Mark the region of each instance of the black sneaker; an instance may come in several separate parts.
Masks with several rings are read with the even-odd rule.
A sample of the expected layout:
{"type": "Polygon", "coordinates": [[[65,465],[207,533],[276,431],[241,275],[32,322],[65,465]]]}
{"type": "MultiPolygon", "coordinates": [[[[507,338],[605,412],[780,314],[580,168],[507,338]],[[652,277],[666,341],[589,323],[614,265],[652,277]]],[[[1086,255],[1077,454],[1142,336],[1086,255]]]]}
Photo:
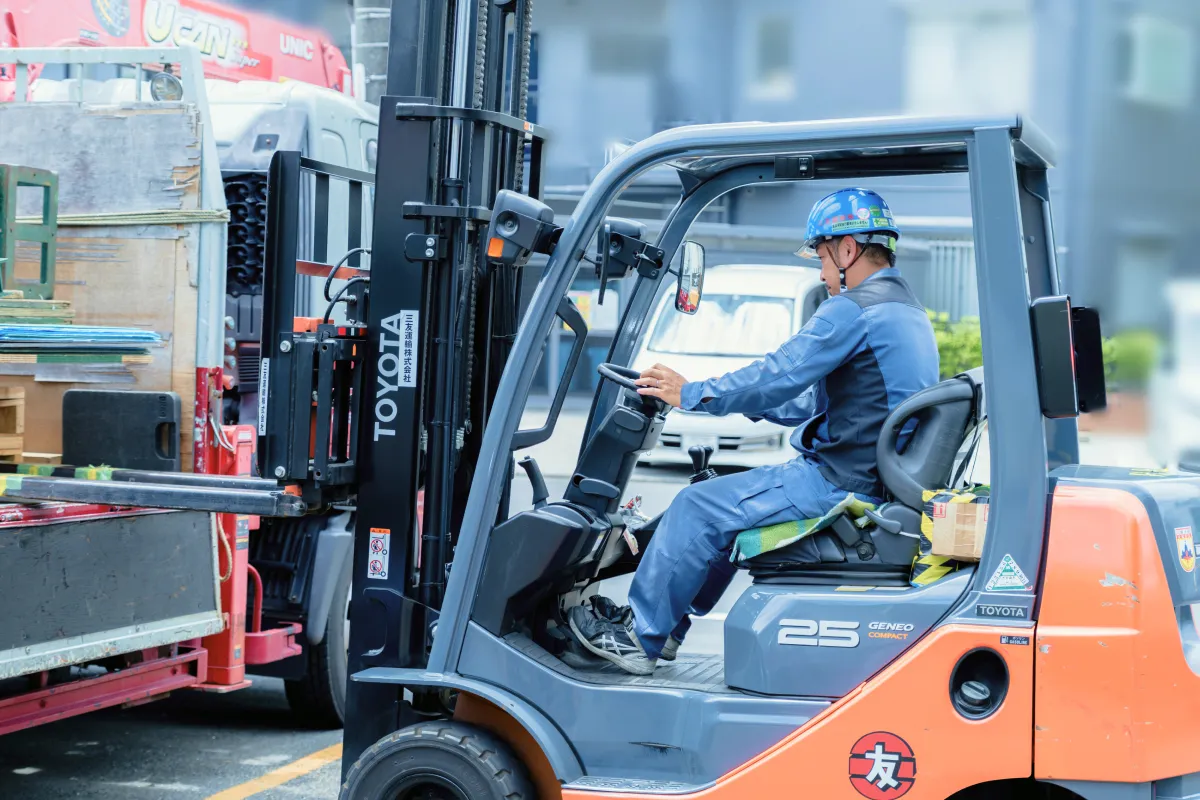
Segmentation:
{"type": "MultiPolygon", "coordinates": [[[[613,623],[625,625],[628,619],[633,614],[630,605],[620,606],[610,599],[600,595],[594,595],[587,599],[592,610],[599,616],[613,623]]],[[[670,636],[664,645],[659,657],[661,661],[672,662],[676,659],[678,650],[681,644],[674,636],[670,636]]]]}
{"type": "Polygon", "coordinates": [[[595,613],[593,609],[575,605],[567,612],[569,627],[582,645],[589,651],[634,675],[651,675],[657,663],[647,657],[632,629],[632,614],[628,615],[625,624],[617,623],[595,613]]]}

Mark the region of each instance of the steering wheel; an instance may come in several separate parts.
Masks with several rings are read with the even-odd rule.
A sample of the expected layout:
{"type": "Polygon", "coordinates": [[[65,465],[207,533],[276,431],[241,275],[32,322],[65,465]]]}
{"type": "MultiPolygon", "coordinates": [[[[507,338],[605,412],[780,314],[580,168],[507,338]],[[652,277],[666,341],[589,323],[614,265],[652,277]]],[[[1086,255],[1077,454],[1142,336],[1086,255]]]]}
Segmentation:
{"type": "Polygon", "coordinates": [[[597,372],[604,378],[622,387],[636,392],[639,388],[635,382],[640,376],[641,372],[627,367],[605,362],[598,365],[597,372]]]}

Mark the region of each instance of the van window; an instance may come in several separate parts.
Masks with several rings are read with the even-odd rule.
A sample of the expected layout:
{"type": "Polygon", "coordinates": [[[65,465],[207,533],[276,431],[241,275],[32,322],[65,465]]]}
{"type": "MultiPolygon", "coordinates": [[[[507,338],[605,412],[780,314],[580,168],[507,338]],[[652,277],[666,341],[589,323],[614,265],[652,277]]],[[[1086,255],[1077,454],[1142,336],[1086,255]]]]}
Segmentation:
{"type": "Polygon", "coordinates": [[[659,316],[649,340],[648,349],[656,352],[680,355],[700,355],[734,357],[760,357],[778,348],[793,334],[794,300],[790,298],[712,293],[705,295],[697,313],[692,316],[681,314],[668,307],[659,316]]]}

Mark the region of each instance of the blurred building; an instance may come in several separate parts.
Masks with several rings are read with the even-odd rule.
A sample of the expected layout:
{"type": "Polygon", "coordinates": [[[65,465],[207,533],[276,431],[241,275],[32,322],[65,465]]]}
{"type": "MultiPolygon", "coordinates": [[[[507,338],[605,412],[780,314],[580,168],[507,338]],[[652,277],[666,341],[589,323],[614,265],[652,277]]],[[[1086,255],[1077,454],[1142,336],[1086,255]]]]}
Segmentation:
{"type": "MultiPolygon", "coordinates": [[[[1109,327],[1155,326],[1165,318],[1165,285],[1175,275],[1200,272],[1185,246],[1200,230],[1193,197],[1200,169],[1191,141],[1200,119],[1196,97],[1200,3],[1183,0],[884,0],[856,5],[807,0],[539,0],[535,15],[539,56],[539,122],[554,132],[548,181],[551,196],[566,209],[604,162],[605,148],[622,139],[636,140],[673,125],[707,122],[804,119],[901,114],[1026,114],[1058,143],[1060,168],[1052,174],[1057,234],[1067,286],[1082,301],[1101,306],[1109,327]]],[[[929,299],[948,310],[970,312],[973,298],[951,296],[933,285],[958,270],[970,212],[965,182],[955,177],[876,183],[912,234],[906,256],[929,299]]],[[[719,260],[786,260],[784,246],[796,241],[810,203],[829,187],[801,186],[740,192],[707,214],[698,239],[719,245],[719,260]]],[[[678,191],[667,176],[649,176],[630,192],[620,214],[647,216],[672,202],[678,191]]]]}
{"type": "MultiPolygon", "coordinates": [[[[1059,145],[1059,167],[1051,176],[1061,268],[1066,286],[1077,301],[1100,307],[1107,332],[1142,326],[1166,331],[1171,322],[1167,296],[1173,282],[1200,275],[1187,243],[1200,240],[1200,216],[1192,200],[1200,174],[1193,138],[1200,125],[1197,71],[1200,3],[1193,0],[874,0],[858,3],[791,0],[536,0],[531,116],[552,132],[546,189],[555,210],[566,215],[613,148],[680,124],[734,121],[771,121],[899,114],[1027,114],[1059,145]]],[[[901,265],[927,305],[957,315],[976,313],[968,192],[961,176],[876,182],[904,226],[901,265]]],[[[720,199],[703,215],[691,235],[706,245],[710,262],[796,263],[791,256],[811,203],[830,187],[811,184],[749,189],[720,199]]],[[[669,170],[655,170],[626,191],[614,213],[646,220],[651,230],[678,196],[679,185],[669,170]]],[[[312,22],[349,27],[354,17],[348,0],[236,0],[312,22]]],[[[616,308],[595,318],[595,355],[605,350],[604,328],[616,308]]],[[[576,288],[585,295],[594,285],[582,274],[576,288]]],[[[352,41],[352,35],[330,29],[331,36],[352,41]]]]}

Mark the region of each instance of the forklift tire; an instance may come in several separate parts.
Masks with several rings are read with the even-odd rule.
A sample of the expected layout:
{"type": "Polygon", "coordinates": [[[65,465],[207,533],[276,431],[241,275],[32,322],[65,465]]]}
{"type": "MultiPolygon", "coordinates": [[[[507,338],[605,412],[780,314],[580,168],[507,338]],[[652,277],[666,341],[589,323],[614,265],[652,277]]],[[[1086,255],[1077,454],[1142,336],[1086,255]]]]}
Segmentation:
{"type": "Polygon", "coordinates": [[[384,737],[369,748],[351,767],[342,788],[340,800],[534,800],[535,794],[525,766],[504,743],[483,729],[451,720],[416,724],[384,737]]]}
{"type": "Polygon", "coordinates": [[[347,677],[347,652],[349,636],[348,606],[352,579],[352,559],[347,557],[334,588],[333,603],[328,616],[324,635],[320,644],[312,646],[306,644],[301,658],[307,659],[303,678],[285,681],[285,691],[290,708],[297,719],[307,727],[319,729],[334,729],[343,727],[347,677]]]}

